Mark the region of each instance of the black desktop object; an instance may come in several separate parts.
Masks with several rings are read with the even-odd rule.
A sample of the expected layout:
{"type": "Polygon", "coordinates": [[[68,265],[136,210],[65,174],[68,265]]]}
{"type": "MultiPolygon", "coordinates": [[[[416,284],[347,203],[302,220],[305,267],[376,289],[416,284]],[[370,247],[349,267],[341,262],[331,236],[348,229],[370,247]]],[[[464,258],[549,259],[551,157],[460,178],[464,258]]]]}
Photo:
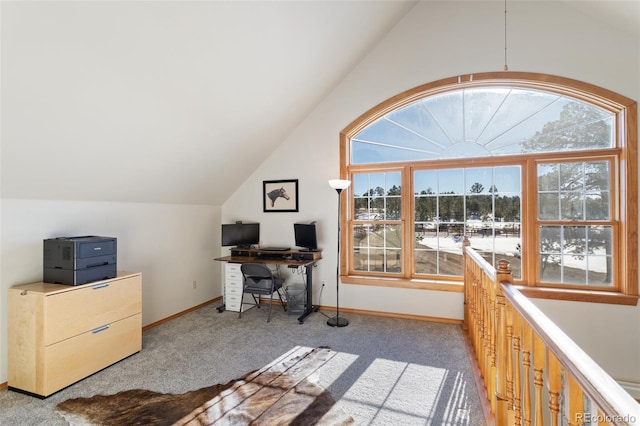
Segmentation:
{"type": "Polygon", "coordinates": [[[76,237],[62,237],[43,240],[43,282],[54,283],[76,286],[105,279],[116,278],[117,244],[116,238],[95,236],[80,236],[76,237]]]}
{"type": "Polygon", "coordinates": [[[315,221],[310,223],[294,223],[294,230],[295,246],[299,247],[303,250],[308,251],[314,251],[318,249],[316,228],[315,221]]]}
{"type": "Polygon", "coordinates": [[[221,246],[232,246],[238,248],[250,248],[252,245],[259,244],[260,240],[260,223],[244,223],[240,221],[232,224],[222,224],[221,231],[221,246]]]}

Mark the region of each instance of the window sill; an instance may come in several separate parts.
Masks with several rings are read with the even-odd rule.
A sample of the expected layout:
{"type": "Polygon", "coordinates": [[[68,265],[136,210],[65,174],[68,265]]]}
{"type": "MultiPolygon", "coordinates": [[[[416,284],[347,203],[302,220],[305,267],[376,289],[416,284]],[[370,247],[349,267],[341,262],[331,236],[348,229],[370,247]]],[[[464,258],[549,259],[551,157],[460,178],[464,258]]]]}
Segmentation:
{"type": "MultiPolygon", "coordinates": [[[[632,306],[637,306],[639,297],[615,292],[610,292],[568,289],[548,288],[532,287],[516,285],[516,288],[527,297],[534,298],[609,304],[632,306]]],[[[459,281],[407,279],[397,278],[389,278],[351,275],[349,276],[341,276],[340,280],[342,284],[389,287],[454,292],[464,293],[464,283],[459,281]]]]}
{"type": "Polygon", "coordinates": [[[393,278],[388,278],[364,276],[351,275],[349,276],[341,276],[340,279],[342,284],[349,284],[373,286],[380,286],[398,288],[405,288],[454,292],[464,293],[464,283],[460,281],[432,280],[411,279],[393,278]]]}
{"type": "Polygon", "coordinates": [[[585,302],[600,303],[633,306],[637,306],[638,302],[638,296],[629,295],[621,293],[570,289],[547,288],[520,286],[515,286],[519,291],[527,297],[533,298],[559,300],[585,302]]]}

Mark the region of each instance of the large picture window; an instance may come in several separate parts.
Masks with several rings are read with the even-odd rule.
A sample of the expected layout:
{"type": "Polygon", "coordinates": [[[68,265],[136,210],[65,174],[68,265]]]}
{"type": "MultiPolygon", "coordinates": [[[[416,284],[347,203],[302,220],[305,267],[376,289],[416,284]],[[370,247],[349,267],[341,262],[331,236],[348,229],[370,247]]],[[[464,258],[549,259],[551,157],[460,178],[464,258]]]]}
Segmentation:
{"type": "Polygon", "coordinates": [[[576,291],[587,289],[605,294],[638,295],[637,274],[632,266],[637,262],[637,207],[637,150],[637,103],[601,88],[553,76],[507,72],[439,81],[408,91],[368,111],[341,133],[341,161],[352,184],[346,216],[341,219],[349,234],[343,240],[343,281],[361,284],[420,287],[460,285],[463,278],[463,245],[469,244],[493,265],[500,259],[509,260],[514,281],[531,288],[576,291]]]}

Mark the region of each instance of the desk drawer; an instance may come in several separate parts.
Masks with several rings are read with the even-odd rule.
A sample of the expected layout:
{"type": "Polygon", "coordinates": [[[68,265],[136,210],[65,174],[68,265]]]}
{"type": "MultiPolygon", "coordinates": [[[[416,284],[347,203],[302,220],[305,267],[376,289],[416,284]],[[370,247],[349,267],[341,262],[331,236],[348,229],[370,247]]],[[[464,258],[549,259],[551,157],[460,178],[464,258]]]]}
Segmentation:
{"type": "Polygon", "coordinates": [[[225,294],[225,309],[231,311],[239,312],[240,311],[241,303],[241,295],[230,294],[232,295],[227,294],[226,296],[225,294]]]}
{"type": "Polygon", "coordinates": [[[237,286],[227,285],[225,288],[225,294],[228,295],[236,295],[240,296],[242,293],[242,288],[241,286],[237,286]]]}
{"type": "Polygon", "coordinates": [[[234,281],[242,282],[243,278],[243,276],[240,272],[234,273],[236,272],[229,272],[227,271],[225,275],[225,278],[227,282],[234,281]]]}
{"type": "Polygon", "coordinates": [[[235,312],[239,312],[241,308],[243,312],[254,307],[252,299],[245,299],[245,303],[240,303],[240,296],[230,296],[229,298],[225,298],[225,310],[235,312]]]}
{"type": "Polygon", "coordinates": [[[237,263],[226,263],[226,265],[225,269],[226,273],[237,273],[241,274],[241,264],[237,263]]]}

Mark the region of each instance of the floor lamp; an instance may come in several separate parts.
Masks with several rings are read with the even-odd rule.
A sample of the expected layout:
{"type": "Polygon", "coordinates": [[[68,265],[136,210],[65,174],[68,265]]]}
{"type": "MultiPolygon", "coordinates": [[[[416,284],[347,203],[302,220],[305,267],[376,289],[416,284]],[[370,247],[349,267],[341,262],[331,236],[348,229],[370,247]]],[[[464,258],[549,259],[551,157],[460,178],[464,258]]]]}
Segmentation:
{"type": "Polygon", "coordinates": [[[344,327],[349,324],[348,320],[339,316],[339,281],[340,259],[340,227],[341,195],[342,191],[350,185],[351,181],[347,180],[334,179],[328,181],[330,186],[335,189],[338,194],[338,229],[337,252],[336,281],[336,316],[327,320],[327,325],[334,327],[344,327]]]}

